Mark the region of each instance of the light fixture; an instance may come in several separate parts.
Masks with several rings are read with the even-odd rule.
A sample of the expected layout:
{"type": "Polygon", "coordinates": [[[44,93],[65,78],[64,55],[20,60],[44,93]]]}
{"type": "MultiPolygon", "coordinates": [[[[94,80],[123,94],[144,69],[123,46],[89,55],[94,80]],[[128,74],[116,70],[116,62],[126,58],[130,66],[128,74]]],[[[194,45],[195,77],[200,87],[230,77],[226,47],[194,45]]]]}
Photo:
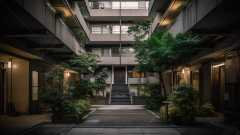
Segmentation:
{"type": "Polygon", "coordinates": [[[182,69],[182,73],[184,73],[184,69],[182,69]]]}
{"type": "Polygon", "coordinates": [[[69,70],[67,74],[69,78],[70,75],[69,70]]]}
{"type": "Polygon", "coordinates": [[[107,28],[109,27],[108,25],[107,28]]]}
{"type": "Polygon", "coordinates": [[[12,61],[10,59],[8,62],[8,68],[11,68],[12,61]]]}
{"type": "Polygon", "coordinates": [[[223,63],[222,64],[214,65],[213,68],[216,67],[222,66],[226,64],[223,63]]]}

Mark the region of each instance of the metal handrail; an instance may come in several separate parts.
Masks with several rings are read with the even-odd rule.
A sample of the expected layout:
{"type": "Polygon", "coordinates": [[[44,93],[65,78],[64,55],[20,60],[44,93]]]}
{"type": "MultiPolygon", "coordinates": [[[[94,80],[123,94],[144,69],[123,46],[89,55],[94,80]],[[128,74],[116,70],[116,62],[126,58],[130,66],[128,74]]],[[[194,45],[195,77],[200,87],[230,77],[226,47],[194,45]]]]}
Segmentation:
{"type": "Polygon", "coordinates": [[[132,103],[132,99],[131,90],[131,86],[129,81],[129,77],[127,75],[128,83],[128,88],[131,101],[131,105],[132,103]]]}

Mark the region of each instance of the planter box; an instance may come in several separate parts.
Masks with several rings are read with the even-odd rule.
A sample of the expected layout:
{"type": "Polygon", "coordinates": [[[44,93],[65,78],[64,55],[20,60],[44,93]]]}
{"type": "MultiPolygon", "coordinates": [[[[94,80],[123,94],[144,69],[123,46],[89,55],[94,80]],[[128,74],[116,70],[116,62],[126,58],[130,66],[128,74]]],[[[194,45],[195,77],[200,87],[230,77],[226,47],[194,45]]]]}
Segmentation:
{"type": "Polygon", "coordinates": [[[97,98],[93,97],[95,98],[90,98],[90,101],[95,105],[109,105],[109,97],[105,97],[97,98]]]}
{"type": "Polygon", "coordinates": [[[132,105],[144,105],[147,98],[148,97],[142,97],[132,96],[132,105]]]}
{"type": "Polygon", "coordinates": [[[80,120],[78,115],[65,115],[59,116],[57,115],[53,115],[52,118],[52,123],[79,123],[79,119],[80,120]]]}

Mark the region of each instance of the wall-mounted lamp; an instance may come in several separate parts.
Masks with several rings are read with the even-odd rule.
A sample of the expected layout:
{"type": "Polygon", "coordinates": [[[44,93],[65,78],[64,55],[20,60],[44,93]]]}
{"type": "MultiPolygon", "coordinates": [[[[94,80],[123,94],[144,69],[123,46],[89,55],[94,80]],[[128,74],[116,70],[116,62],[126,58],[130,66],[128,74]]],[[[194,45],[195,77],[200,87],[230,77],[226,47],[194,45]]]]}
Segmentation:
{"type": "Polygon", "coordinates": [[[12,62],[10,59],[8,62],[8,68],[11,68],[12,62]]]}
{"type": "Polygon", "coordinates": [[[214,65],[213,68],[216,67],[222,66],[226,64],[223,63],[222,64],[214,65]]]}
{"type": "Polygon", "coordinates": [[[182,73],[184,73],[184,69],[182,69],[182,73]]]}
{"type": "Polygon", "coordinates": [[[69,78],[70,75],[69,70],[67,74],[69,78]]]}

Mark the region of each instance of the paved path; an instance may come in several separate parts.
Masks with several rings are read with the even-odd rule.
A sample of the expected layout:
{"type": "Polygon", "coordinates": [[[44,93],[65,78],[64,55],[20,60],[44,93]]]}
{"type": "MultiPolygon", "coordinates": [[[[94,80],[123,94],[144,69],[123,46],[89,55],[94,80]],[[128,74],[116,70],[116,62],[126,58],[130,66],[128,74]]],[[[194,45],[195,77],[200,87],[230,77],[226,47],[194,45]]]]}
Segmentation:
{"type": "Polygon", "coordinates": [[[142,108],[144,107],[137,105],[109,105],[107,106],[102,106],[96,111],[87,118],[83,123],[77,124],[70,130],[67,133],[67,135],[88,134],[102,134],[106,135],[113,134],[115,135],[120,134],[136,134],[140,135],[143,134],[158,134],[177,135],[181,135],[181,133],[173,127],[171,125],[167,124],[160,120],[148,111],[142,108]]]}

